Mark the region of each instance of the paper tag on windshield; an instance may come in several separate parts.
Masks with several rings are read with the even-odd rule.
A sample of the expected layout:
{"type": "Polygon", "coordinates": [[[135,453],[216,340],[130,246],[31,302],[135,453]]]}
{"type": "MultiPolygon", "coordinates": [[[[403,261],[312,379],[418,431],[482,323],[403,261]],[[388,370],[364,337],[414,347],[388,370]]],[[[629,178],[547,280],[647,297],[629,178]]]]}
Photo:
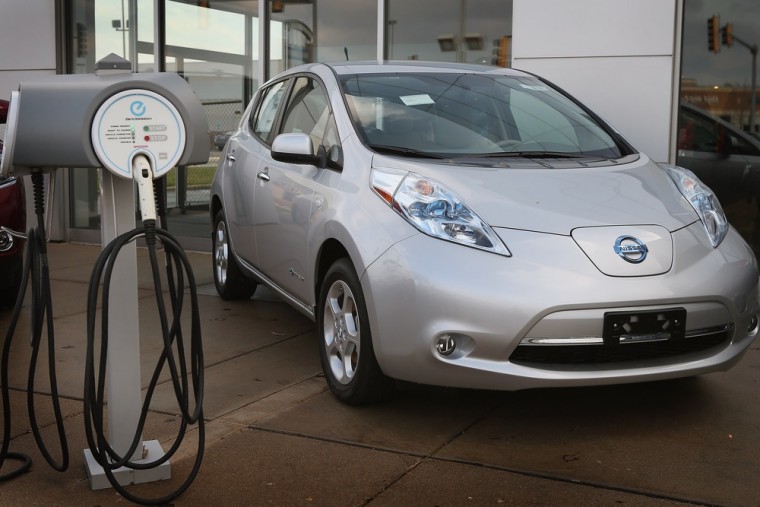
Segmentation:
{"type": "Polygon", "coordinates": [[[427,94],[419,94],[417,95],[399,96],[400,100],[407,106],[412,106],[430,104],[434,104],[434,100],[427,94]]]}
{"type": "Polygon", "coordinates": [[[547,89],[548,88],[542,85],[529,85],[521,83],[520,82],[520,86],[523,88],[532,90],[537,91],[546,91],[547,89]]]}

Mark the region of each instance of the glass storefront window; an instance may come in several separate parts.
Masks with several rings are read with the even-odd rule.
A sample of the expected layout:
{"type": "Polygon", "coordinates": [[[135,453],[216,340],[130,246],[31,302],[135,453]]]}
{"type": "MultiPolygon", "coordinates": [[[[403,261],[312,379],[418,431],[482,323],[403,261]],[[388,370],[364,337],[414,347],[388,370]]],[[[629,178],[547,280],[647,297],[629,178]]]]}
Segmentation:
{"type": "MultiPolygon", "coordinates": [[[[258,0],[244,0],[232,2],[210,0],[205,2],[178,0],[162,0],[165,13],[164,70],[178,73],[188,81],[206,110],[210,129],[208,141],[210,156],[208,165],[174,168],[167,177],[167,192],[169,227],[181,236],[207,238],[210,227],[208,215],[209,190],[220,152],[230,132],[236,128],[243,110],[258,81],[258,0]]],[[[137,62],[137,72],[150,72],[158,70],[154,57],[154,23],[153,0],[71,0],[70,6],[73,40],[69,71],[73,73],[93,73],[96,62],[111,52],[137,62]],[[130,23],[130,13],[136,10],[138,23],[130,23]]],[[[98,171],[73,169],[70,173],[70,228],[77,230],[98,230],[100,226],[99,216],[98,171]]]]}
{"type": "Polygon", "coordinates": [[[752,88],[753,56],[750,47],[760,44],[757,27],[760,22],[760,3],[740,0],[684,0],[681,83],[680,87],[676,163],[692,170],[716,193],[731,223],[751,245],[756,255],[760,254],[760,138],[758,126],[760,122],[758,90],[752,88]],[[714,15],[714,38],[707,32],[714,15]],[[753,94],[756,102],[753,115],[753,94]]]}
{"type": "MultiPolygon", "coordinates": [[[[70,31],[73,39],[69,56],[69,72],[77,74],[94,72],[96,62],[112,53],[130,60],[132,44],[131,31],[134,25],[130,21],[130,9],[132,2],[137,1],[141,8],[152,13],[151,0],[71,0],[69,7],[71,23],[70,31]]],[[[75,231],[98,231],[100,227],[100,207],[99,194],[100,176],[99,171],[73,168],[69,172],[69,227],[75,231]]],[[[85,233],[82,238],[89,240],[96,237],[85,233]]]]}
{"type": "Polygon", "coordinates": [[[342,0],[282,0],[270,2],[270,77],[284,70],[303,63],[345,60],[347,51],[350,60],[368,60],[377,58],[377,0],[353,0],[349,2],[342,0]]]}
{"type": "MultiPolygon", "coordinates": [[[[69,73],[89,73],[94,71],[96,62],[112,52],[136,63],[136,72],[152,72],[160,69],[177,73],[187,80],[203,104],[209,120],[209,163],[202,166],[175,168],[168,176],[169,226],[183,237],[207,238],[210,227],[207,209],[211,182],[221,151],[253,94],[265,78],[303,63],[346,60],[375,60],[378,55],[378,40],[385,39],[383,51],[387,58],[509,64],[507,40],[511,38],[512,0],[445,0],[412,2],[399,0],[160,0],[160,19],[154,19],[154,0],[65,0],[72,38],[67,69],[69,73]],[[269,49],[265,56],[259,45],[259,2],[269,15],[268,31],[269,49]],[[156,63],[154,24],[162,23],[165,40],[160,52],[165,61],[156,63]],[[384,8],[386,24],[383,34],[378,34],[378,11],[384,8]],[[265,58],[268,76],[259,76],[261,58],[265,58]]],[[[100,228],[99,214],[98,171],[70,170],[69,205],[71,231],[96,231],[100,228]]]]}
{"type": "MultiPolygon", "coordinates": [[[[176,1],[168,1],[166,7],[166,45],[241,55],[245,52],[245,17],[243,13],[218,10],[216,5],[221,2],[206,2],[208,7],[198,6],[204,2],[189,4],[176,1]]],[[[254,7],[252,15],[256,13],[256,2],[247,2],[249,12],[254,7]]]]}
{"type": "MultiPolygon", "coordinates": [[[[439,0],[435,2],[411,2],[407,0],[387,0],[386,37],[386,58],[398,60],[422,60],[487,64],[498,63],[498,51],[508,51],[509,45],[503,41],[511,38],[513,0],[439,0]]],[[[509,66],[509,55],[503,55],[501,66],[509,66]]]]}
{"type": "Polygon", "coordinates": [[[208,146],[210,155],[208,164],[175,168],[167,177],[168,228],[186,237],[207,238],[211,226],[208,211],[211,183],[221,151],[232,130],[236,129],[251,91],[245,82],[255,80],[255,60],[259,55],[252,55],[246,41],[254,38],[253,30],[257,25],[258,1],[251,1],[230,3],[217,1],[201,2],[186,2],[170,0],[166,2],[166,72],[177,72],[190,84],[203,105],[209,122],[208,146]]]}

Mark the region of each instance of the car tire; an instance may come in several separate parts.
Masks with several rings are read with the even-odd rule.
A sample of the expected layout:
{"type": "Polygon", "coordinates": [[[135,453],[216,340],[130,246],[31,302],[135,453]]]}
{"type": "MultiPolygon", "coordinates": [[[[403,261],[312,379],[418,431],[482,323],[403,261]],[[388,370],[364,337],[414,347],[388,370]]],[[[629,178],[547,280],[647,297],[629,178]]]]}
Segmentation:
{"type": "Polygon", "coordinates": [[[217,292],[222,299],[226,300],[249,299],[256,290],[257,283],[244,275],[241,270],[233,252],[229,240],[229,234],[223,209],[219,210],[215,216],[212,239],[212,256],[214,281],[217,292]]]}
{"type": "Polygon", "coordinates": [[[335,396],[343,402],[354,405],[376,402],[386,397],[392,390],[392,381],[382,373],[375,357],[366,306],[359,280],[351,263],[346,257],[338,260],[329,268],[321,285],[317,315],[317,329],[322,367],[329,387],[335,396]]]}

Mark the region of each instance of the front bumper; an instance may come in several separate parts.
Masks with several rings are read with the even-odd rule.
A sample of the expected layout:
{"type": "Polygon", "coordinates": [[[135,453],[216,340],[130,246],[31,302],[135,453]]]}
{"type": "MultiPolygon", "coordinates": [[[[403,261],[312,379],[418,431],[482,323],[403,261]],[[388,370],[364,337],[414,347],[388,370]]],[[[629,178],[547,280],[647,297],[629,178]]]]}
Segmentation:
{"type": "Polygon", "coordinates": [[[754,255],[733,228],[717,250],[709,246],[700,222],[673,233],[674,263],[669,271],[659,276],[613,277],[601,274],[570,237],[504,229],[497,230],[514,256],[505,257],[418,235],[396,244],[368,268],[362,278],[376,357],[384,373],[393,378],[427,384],[460,387],[513,390],[538,387],[594,385],[655,380],[687,376],[728,369],[740,359],[757,334],[757,329],[746,332],[758,311],[758,272],[754,255]],[[592,362],[537,362],[511,359],[516,348],[534,338],[556,338],[601,337],[605,311],[639,311],[674,307],[687,309],[686,334],[728,326],[725,340],[700,349],[622,361],[592,362]],[[444,333],[454,338],[457,346],[453,354],[444,356],[436,352],[436,339],[444,333]]]}

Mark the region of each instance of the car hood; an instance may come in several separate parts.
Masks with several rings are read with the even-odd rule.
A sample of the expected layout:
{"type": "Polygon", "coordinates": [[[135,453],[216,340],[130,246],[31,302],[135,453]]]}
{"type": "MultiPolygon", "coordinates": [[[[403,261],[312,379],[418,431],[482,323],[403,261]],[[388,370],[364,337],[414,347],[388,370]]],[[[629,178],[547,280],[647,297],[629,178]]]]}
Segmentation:
{"type": "Polygon", "coordinates": [[[609,164],[584,167],[575,162],[561,161],[548,168],[543,164],[526,161],[524,165],[507,167],[486,167],[422,162],[377,155],[373,162],[373,167],[410,171],[433,178],[444,184],[491,226],[557,234],[570,235],[575,228],[641,224],[658,225],[672,232],[694,222],[698,217],[692,207],[681,195],[666,173],[643,154],[637,160],[624,164],[609,164]]]}

